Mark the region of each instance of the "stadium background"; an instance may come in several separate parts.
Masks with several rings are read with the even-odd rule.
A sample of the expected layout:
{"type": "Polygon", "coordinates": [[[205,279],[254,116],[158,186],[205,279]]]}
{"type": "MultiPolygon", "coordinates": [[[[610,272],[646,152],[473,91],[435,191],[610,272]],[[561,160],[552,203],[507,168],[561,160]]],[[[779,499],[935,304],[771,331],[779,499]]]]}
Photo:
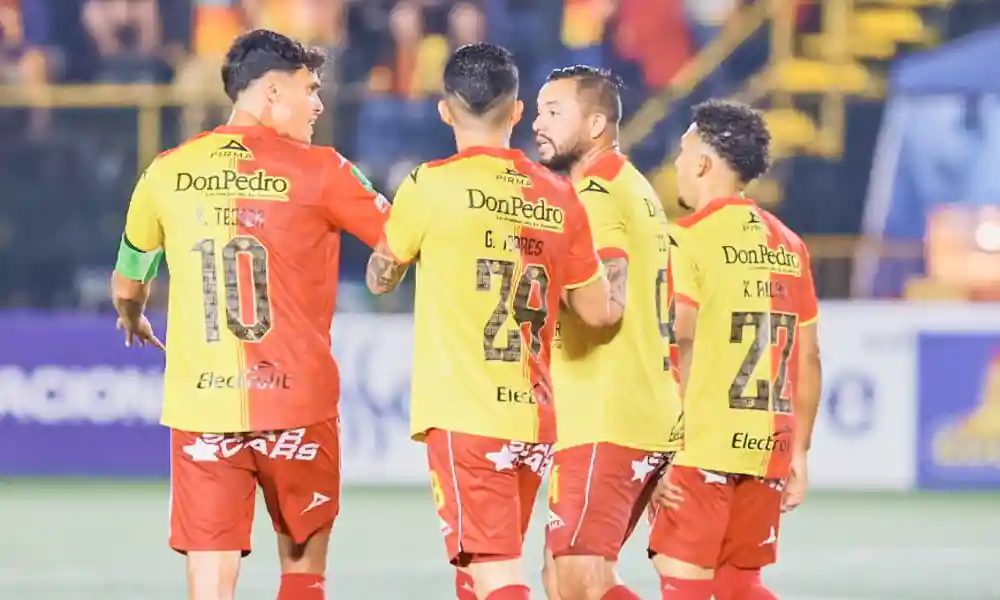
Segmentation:
{"type": "MultiPolygon", "coordinates": [[[[1000,100],[1000,3],[993,0],[514,0],[0,0],[0,582],[0,598],[116,600],[183,597],[183,562],[167,549],[166,437],[158,427],[162,358],[151,351],[125,351],[114,328],[106,284],[135,176],[158,151],[227,116],[217,79],[220,55],[234,35],[248,27],[269,26],[328,47],[333,55],[318,143],[333,143],[358,164],[387,196],[414,163],[453,152],[449,134],[433,113],[441,65],[453,45],[485,38],[505,44],[517,54],[528,105],[549,68],[582,62],[612,67],[628,82],[623,146],[655,183],[669,212],[676,213],[669,163],[692,103],[710,96],[741,97],[764,109],[775,138],[775,167],[752,193],[808,239],[823,300],[824,397],[812,459],[813,495],[786,523],[780,564],[766,575],[783,599],[798,600],[1000,599],[1000,306],[1000,100]]],[[[400,597],[450,598],[451,590],[419,448],[406,440],[411,291],[376,302],[359,281],[367,252],[353,242],[345,248],[334,346],[344,372],[345,498],[331,558],[331,598],[378,600],[400,597]]],[[[242,578],[240,598],[272,599],[277,581],[269,528],[260,526],[242,578]]],[[[638,536],[626,550],[622,570],[647,598],[659,597],[638,536]]],[[[537,519],[526,555],[539,556],[543,510],[537,519]]],[[[514,141],[530,149],[529,118],[514,141]]],[[[154,306],[161,307],[166,285],[158,285],[154,306]]]]}

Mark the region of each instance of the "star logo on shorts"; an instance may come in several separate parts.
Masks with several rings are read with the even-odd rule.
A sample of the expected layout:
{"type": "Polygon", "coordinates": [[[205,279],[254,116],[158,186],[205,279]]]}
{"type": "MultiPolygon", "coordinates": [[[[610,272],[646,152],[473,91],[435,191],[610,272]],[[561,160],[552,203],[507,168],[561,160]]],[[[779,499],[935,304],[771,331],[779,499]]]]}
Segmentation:
{"type": "Polygon", "coordinates": [[[632,465],[633,475],[631,481],[637,481],[644,482],[652,471],[656,468],[650,462],[648,456],[640,460],[632,461],[632,465]]]}
{"type": "Polygon", "coordinates": [[[517,459],[517,454],[511,451],[508,445],[504,444],[500,451],[487,453],[485,455],[490,461],[494,463],[496,471],[501,471],[509,469],[513,469],[515,460],[517,459]]]}
{"type": "Polygon", "coordinates": [[[202,437],[197,437],[194,443],[183,447],[183,451],[190,456],[193,461],[198,462],[214,462],[219,460],[217,453],[219,449],[219,445],[206,442],[202,437]]]}

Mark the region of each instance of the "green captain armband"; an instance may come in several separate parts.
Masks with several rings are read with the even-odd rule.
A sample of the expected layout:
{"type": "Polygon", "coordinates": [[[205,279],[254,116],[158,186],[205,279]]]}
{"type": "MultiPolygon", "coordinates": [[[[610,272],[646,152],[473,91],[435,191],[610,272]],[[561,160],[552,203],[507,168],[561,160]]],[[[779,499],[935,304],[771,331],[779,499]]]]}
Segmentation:
{"type": "Polygon", "coordinates": [[[136,281],[147,282],[154,278],[157,274],[163,255],[162,248],[147,252],[141,251],[128,241],[127,237],[123,235],[119,248],[115,270],[124,277],[136,281]]]}

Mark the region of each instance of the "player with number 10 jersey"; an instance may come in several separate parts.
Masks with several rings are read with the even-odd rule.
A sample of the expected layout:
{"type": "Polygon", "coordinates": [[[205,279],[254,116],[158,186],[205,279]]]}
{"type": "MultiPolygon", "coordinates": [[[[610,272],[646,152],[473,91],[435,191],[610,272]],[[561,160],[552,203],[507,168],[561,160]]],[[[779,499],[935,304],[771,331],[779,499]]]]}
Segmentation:
{"type": "Polygon", "coordinates": [[[301,137],[285,134],[243,112],[270,86],[286,98],[301,95],[319,108],[315,67],[322,59],[283,36],[258,30],[237,41],[232,57],[257,60],[252,67],[262,69],[238,93],[235,123],[208,131],[159,156],[139,179],[131,199],[116,273],[134,281],[149,281],[162,251],[171,270],[163,424],[171,428],[171,547],[182,552],[249,552],[255,485],[260,482],[276,531],[300,545],[331,525],[339,507],[338,369],[330,350],[330,331],[337,293],[340,234],[346,230],[373,247],[380,235],[390,207],[353,165],[333,149],[307,144],[311,123],[301,137]],[[287,57],[304,55],[302,68],[287,57]]]}

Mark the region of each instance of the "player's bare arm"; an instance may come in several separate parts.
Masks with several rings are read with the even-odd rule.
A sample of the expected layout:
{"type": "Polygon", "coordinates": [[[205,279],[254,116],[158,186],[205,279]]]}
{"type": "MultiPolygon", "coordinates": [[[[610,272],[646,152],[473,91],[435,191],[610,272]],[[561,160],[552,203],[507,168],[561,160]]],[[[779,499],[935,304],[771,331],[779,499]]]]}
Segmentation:
{"type": "Polygon", "coordinates": [[[695,336],[698,313],[698,308],[686,302],[677,302],[674,326],[675,339],[678,347],[680,382],[680,388],[682,399],[686,389],[693,357],[693,347],[695,336]]]}
{"type": "Polygon", "coordinates": [[[800,327],[798,331],[799,360],[798,383],[794,403],[795,431],[791,467],[782,503],[782,510],[787,512],[795,508],[803,502],[808,485],[808,466],[807,455],[811,445],[811,438],[820,402],[822,377],[816,322],[800,327]]]}
{"type": "Polygon", "coordinates": [[[406,274],[409,264],[398,262],[384,241],[380,242],[376,247],[368,262],[366,273],[366,284],[371,293],[377,295],[385,294],[394,291],[406,274]]]}
{"type": "Polygon", "coordinates": [[[628,261],[624,258],[612,258],[602,261],[609,284],[610,315],[610,319],[614,324],[621,320],[625,308],[628,271],[628,261]]]}
{"type": "Polygon", "coordinates": [[[163,342],[156,337],[151,325],[144,315],[144,311],[151,289],[151,281],[137,281],[127,278],[116,271],[112,275],[111,287],[112,291],[112,302],[119,316],[117,324],[117,328],[125,330],[125,346],[131,346],[133,339],[137,340],[144,347],[147,343],[164,350],[163,342]]]}
{"type": "Polygon", "coordinates": [[[606,273],[600,277],[591,282],[579,287],[565,290],[565,303],[583,322],[592,327],[608,327],[617,323],[622,318],[619,310],[616,315],[612,308],[611,293],[611,285],[606,273]]]}

